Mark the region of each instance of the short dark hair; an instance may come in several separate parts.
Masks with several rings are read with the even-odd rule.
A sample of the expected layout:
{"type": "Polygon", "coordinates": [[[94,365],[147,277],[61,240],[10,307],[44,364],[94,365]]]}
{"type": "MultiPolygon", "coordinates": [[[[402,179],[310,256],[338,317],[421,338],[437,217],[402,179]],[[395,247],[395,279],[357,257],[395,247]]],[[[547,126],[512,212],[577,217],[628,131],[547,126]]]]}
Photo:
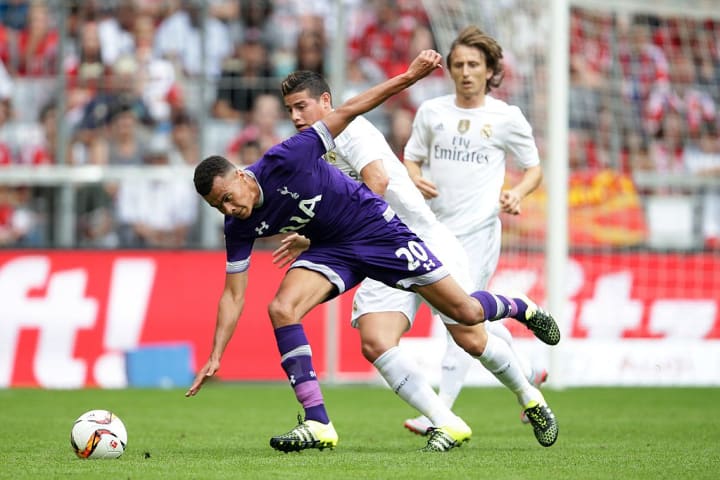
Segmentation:
{"type": "Polygon", "coordinates": [[[452,43],[446,60],[446,64],[449,70],[451,67],[452,55],[456,47],[460,45],[478,49],[484,54],[486,62],[486,67],[493,72],[492,77],[487,81],[485,93],[489,93],[493,88],[497,88],[501,85],[504,75],[503,55],[501,46],[494,38],[484,32],[476,26],[472,25],[463,29],[452,43]]]}
{"type": "Polygon", "coordinates": [[[214,155],[206,158],[196,166],[194,174],[194,183],[197,193],[204,197],[210,193],[215,178],[219,176],[223,177],[230,171],[236,168],[231,162],[224,157],[218,155],[214,155]]]}
{"type": "Polygon", "coordinates": [[[323,93],[327,93],[331,95],[330,88],[323,76],[316,72],[308,70],[299,70],[291,73],[281,82],[281,92],[283,96],[307,90],[309,94],[312,98],[318,99],[323,93]]]}

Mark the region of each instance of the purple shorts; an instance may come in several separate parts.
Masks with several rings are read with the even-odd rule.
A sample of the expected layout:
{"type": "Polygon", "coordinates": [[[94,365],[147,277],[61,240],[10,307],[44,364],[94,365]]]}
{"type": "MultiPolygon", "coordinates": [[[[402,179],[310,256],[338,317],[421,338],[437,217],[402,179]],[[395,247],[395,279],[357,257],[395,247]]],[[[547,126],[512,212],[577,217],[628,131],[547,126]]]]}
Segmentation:
{"type": "Polygon", "coordinates": [[[427,247],[421,239],[416,235],[395,216],[377,234],[350,242],[326,244],[312,243],[310,248],[301,254],[290,268],[306,268],[322,274],[338,289],[338,294],[350,289],[367,277],[374,279],[392,287],[408,290],[414,285],[426,285],[435,283],[449,274],[444,266],[427,247]]]}

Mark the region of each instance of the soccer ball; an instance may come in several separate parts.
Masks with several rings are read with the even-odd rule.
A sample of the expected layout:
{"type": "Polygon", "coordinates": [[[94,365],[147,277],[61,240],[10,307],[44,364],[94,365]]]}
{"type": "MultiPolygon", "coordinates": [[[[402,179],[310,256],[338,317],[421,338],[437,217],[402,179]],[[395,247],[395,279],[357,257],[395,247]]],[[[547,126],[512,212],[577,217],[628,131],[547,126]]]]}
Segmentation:
{"type": "Polygon", "coordinates": [[[106,410],[92,410],[83,414],[74,422],[70,437],[71,446],[78,457],[86,459],[115,458],[119,457],[123,454],[127,441],[127,432],[124,424],[116,414],[106,410]]]}

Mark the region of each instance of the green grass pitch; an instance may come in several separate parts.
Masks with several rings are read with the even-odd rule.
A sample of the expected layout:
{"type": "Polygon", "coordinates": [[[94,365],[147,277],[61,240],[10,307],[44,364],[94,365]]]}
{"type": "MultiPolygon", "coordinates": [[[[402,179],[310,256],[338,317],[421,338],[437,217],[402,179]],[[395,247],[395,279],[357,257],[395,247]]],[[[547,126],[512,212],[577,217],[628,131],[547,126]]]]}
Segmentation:
{"type": "Polygon", "coordinates": [[[519,423],[519,410],[512,395],[500,388],[465,388],[454,408],[474,430],[472,441],[445,454],[419,453],[425,439],[403,430],[402,421],[414,413],[388,389],[378,386],[325,386],[325,398],[340,439],[337,449],[286,454],[270,449],[268,442],[271,435],[285,432],[294,425],[299,408],[289,387],[284,384],[212,384],[207,385],[195,398],[185,399],[181,390],[63,390],[15,389],[0,390],[0,479],[108,478],[117,479],[449,479],[485,478],[490,479],[720,479],[720,388],[589,388],[546,391],[546,397],[561,423],[557,445],[546,449],[537,444],[529,427],[519,423]],[[129,440],[125,454],[116,460],[79,460],[69,445],[69,432],[74,419],[88,409],[105,408],[116,412],[127,425],[129,440]]]}

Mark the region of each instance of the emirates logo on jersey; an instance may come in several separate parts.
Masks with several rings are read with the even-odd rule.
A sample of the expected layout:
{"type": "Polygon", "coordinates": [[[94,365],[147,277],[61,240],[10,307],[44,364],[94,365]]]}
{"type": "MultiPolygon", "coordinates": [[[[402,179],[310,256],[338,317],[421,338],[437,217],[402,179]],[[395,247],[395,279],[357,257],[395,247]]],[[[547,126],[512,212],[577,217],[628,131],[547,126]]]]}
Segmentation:
{"type": "Polygon", "coordinates": [[[481,129],[481,134],[484,138],[489,139],[492,135],[492,126],[489,124],[484,124],[481,129]]]}
{"type": "Polygon", "coordinates": [[[460,134],[464,134],[465,133],[469,130],[470,126],[470,120],[466,119],[462,119],[458,122],[458,126],[457,129],[460,134]]]}

